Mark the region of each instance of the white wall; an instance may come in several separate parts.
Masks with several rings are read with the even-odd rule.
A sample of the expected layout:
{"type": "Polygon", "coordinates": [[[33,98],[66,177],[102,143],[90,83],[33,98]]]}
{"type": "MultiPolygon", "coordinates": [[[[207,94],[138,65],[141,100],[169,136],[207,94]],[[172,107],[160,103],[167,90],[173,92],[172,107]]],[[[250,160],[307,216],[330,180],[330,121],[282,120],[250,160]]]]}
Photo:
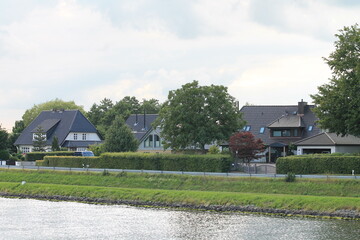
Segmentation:
{"type": "Polygon", "coordinates": [[[65,140],[74,141],[101,141],[101,140],[98,134],[96,133],[91,133],[75,132],[70,132],[66,138],[65,140]],[[85,134],[86,134],[86,140],[82,140],[82,135],[85,134]],[[74,140],[74,133],[78,134],[77,135],[77,140],[74,140]]]}
{"type": "Polygon", "coordinates": [[[360,151],[360,146],[336,146],[335,149],[336,147],[336,152],[347,153],[359,153],[360,151]]]}

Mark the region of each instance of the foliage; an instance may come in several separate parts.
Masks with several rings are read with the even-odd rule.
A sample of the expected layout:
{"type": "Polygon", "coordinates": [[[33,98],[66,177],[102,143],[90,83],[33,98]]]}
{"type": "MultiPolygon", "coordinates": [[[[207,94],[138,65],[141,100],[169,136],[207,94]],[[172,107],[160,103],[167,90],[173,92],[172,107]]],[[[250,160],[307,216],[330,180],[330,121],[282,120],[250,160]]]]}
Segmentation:
{"type": "Polygon", "coordinates": [[[1,150],[0,151],[0,159],[3,160],[8,160],[10,156],[9,152],[7,151],[9,150],[3,150],[5,149],[1,150]]]}
{"type": "Polygon", "coordinates": [[[46,166],[77,167],[81,167],[83,164],[88,165],[92,168],[121,169],[142,169],[153,170],[176,171],[189,171],[212,172],[229,172],[231,160],[230,156],[218,155],[188,155],[166,154],[156,154],[134,153],[105,153],[98,157],[68,157],[58,156],[60,157],[47,156],[44,158],[46,166]]]}
{"type": "Polygon", "coordinates": [[[220,152],[220,150],[218,146],[214,145],[212,145],[209,149],[208,153],[211,154],[219,154],[220,152]]]}
{"type": "Polygon", "coordinates": [[[331,53],[329,57],[324,59],[332,71],[332,78],[330,79],[330,83],[318,87],[318,93],[311,96],[313,99],[316,106],[314,111],[319,119],[319,123],[322,128],[343,135],[351,134],[356,136],[360,136],[360,111],[359,113],[360,105],[360,30],[359,26],[356,24],[352,26],[343,28],[340,33],[335,35],[337,37],[337,41],[335,41],[335,51],[331,53]]]}
{"type": "Polygon", "coordinates": [[[18,149],[17,151],[16,145],[15,147],[14,144],[17,139],[25,128],[24,123],[22,120],[18,120],[20,121],[15,121],[15,124],[13,128],[12,129],[12,133],[9,135],[8,140],[8,147],[11,153],[17,153],[18,149]]]}
{"type": "Polygon", "coordinates": [[[25,159],[26,161],[30,161],[43,160],[44,157],[47,156],[73,156],[74,154],[74,152],[72,151],[57,151],[55,152],[31,152],[26,154],[25,159]]]}
{"type": "Polygon", "coordinates": [[[163,105],[159,113],[159,118],[154,123],[154,127],[158,126],[162,129],[161,136],[165,141],[164,148],[185,149],[194,146],[204,150],[205,144],[211,144],[217,141],[228,140],[231,134],[241,128],[244,124],[239,109],[236,108],[234,98],[228,94],[226,87],[213,85],[209,86],[199,86],[197,81],[192,81],[194,82],[183,85],[182,88],[175,90],[169,92],[167,101],[163,105]]]}
{"type": "Polygon", "coordinates": [[[93,105],[88,113],[89,120],[94,124],[100,133],[102,135],[106,137],[106,133],[108,128],[112,123],[117,116],[125,120],[132,114],[145,112],[148,113],[158,113],[160,108],[159,100],[153,99],[147,100],[145,99],[141,102],[134,97],[127,96],[122,99],[114,104],[110,99],[105,98],[99,102],[101,104],[93,104],[93,105]]]}
{"type": "Polygon", "coordinates": [[[42,111],[55,109],[76,110],[80,110],[84,115],[86,114],[82,106],[80,106],[76,105],[74,101],[65,102],[65,101],[56,98],[56,99],[50,101],[35,105],[30,109],[26,110],[22,117],[23,122],[25,127],[29,125],[42,111]]]}
{"type": "Polygon", "coordinates": [[[139,143],[132,133],[130,128],[126,125],[124,120],[119,117],[116,117],[116,118],[108,130],[106,135],[106,139],[104,145],[104,147],[105,151],[110,152],[123,152],[136,151],[138,148],[139,143]]]}
{"type": "Polygon", "coordinates": [[[39,125],[36,129],[34,134],[33,145],[34,146],[33,151],[39,152],[43,152],[45,151],[46,143],[46,138],[47,140],[46,134],[41,126],[39,125]]]}
{"type": "Polygon", "coordinates": [[[289,172],[285,177],[285,182],[295,182],[296,178],[296,175],[293,173],[289,172]]]}
{"type": "Polygon", "coordinates": [[[1,127],[1,124],[0,126],[0,150],[6,150],[8,146],[8,134],[6,130],[1,127]]]}
{"type": "Polygon", "coordinates": [[[103,153],[105,152],[104,146],[103,142],[102,144],[98,144],[90,145],[89,147],[89,151],[92,151],[93,152],[95,156],[99,156],[103,153]]]}
{"type": "Polygon", "coordinates": [[[277,173],[282,174],[286,174],[290,172],[298,174],[351,174],[353,169],[356,175],[360,173],[360,156],[341,156],[326,154],[316,154],[314,155],[309,155],[291,156],[278,158],[276,165],[276,169],[277,173]]]}
{"type": "Polygon", "coordinates": [[[52,141],[52,149],[51,147],[52,151],[60,151],[60,146],[59,145],[57,136],[54,136],[54,137],[52,141]]]}
{"type": "Polygon", "coordinates": [[[229,147],[231,152],[235,157],[240,159],[245,163],[250,163],[251,160],[257,159],[262,157],[261,153],[265,150],[265,146],[260,138],[259,139],[255,139],[254,135],[250,132],[239,132],[231,136],[229,140],[229,147]]]}

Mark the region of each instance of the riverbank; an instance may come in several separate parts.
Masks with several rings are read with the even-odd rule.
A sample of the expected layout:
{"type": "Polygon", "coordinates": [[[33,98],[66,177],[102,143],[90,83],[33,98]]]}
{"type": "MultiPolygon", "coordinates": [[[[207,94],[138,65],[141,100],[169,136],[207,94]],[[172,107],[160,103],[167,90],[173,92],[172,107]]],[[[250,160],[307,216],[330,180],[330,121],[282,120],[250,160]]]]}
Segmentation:
{"type": "Polygon", "coordinates": [[[360,182],[352,180],[299,180],[288,184],[282,179],[233,178],[188,176],[137,174],[129,174],[121,173],[117,174],[85,173],[42,171],[26,171],[12,170],[0,172],[0,195],[6,197],[33,198],[60,201],[74,201],[107,204],[123,204],[139,206],[166,207],[221,211],[232,211],[251,212],[289,216],[294,215],[353,219],[360,219],[360,182]]]}

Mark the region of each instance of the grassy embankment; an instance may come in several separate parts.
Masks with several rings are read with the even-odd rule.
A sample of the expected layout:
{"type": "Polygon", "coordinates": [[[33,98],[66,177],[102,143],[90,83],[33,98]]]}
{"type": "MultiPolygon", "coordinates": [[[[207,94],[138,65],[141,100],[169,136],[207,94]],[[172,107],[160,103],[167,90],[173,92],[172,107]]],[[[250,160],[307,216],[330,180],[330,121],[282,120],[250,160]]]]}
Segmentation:
{"type": "Polygon", "coordinates": [[[250,205],[261,208],[314,211],[331,213],[340,210],[352,210],[360,213],[360,180],[310,180],[298,179],[294,182],[288,183],[281,179],[245,178],[198,176],[179,175],[122,173],[106,175],[99,173],[85,173],[41,171],[5,170],[0,172],[0,192],[4,193],[30,195],[52,195],[94,198],[99,199],[152,202],[209,206],[214,205],[233,206],[245,206],[250,205]],[[27,181],[23,186],[21,181],[27,181]]]}

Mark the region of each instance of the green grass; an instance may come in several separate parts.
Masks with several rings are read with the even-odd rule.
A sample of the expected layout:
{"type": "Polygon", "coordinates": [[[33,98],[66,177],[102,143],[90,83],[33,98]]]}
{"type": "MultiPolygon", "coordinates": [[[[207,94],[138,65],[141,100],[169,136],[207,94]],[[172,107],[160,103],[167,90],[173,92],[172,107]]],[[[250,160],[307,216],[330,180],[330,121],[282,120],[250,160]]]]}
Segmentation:
{"type": "Polygon", "coordinates": [[[178,175],[153,174],[124,173],[104,175],[100,173],[91,173],[44,171],[6,170],[0,172],[0,192],[32,195],[37,194],[70,196],[96,198],[103,198],[113,200],[132,200],[203,205],[252,205],[263,208],[272,208],[296,210],[307,210],[331,212],[342,209],[360,211],[360,181],[354,180],[328,180],[324,179],[316,180],[310,180],[298,179],[294,182],[287,183],[282,179],[277,179],[233,177],[221,177],[178,175]],[[26,185],[21,185],[21,181],[26,181],[26,185]]]}

